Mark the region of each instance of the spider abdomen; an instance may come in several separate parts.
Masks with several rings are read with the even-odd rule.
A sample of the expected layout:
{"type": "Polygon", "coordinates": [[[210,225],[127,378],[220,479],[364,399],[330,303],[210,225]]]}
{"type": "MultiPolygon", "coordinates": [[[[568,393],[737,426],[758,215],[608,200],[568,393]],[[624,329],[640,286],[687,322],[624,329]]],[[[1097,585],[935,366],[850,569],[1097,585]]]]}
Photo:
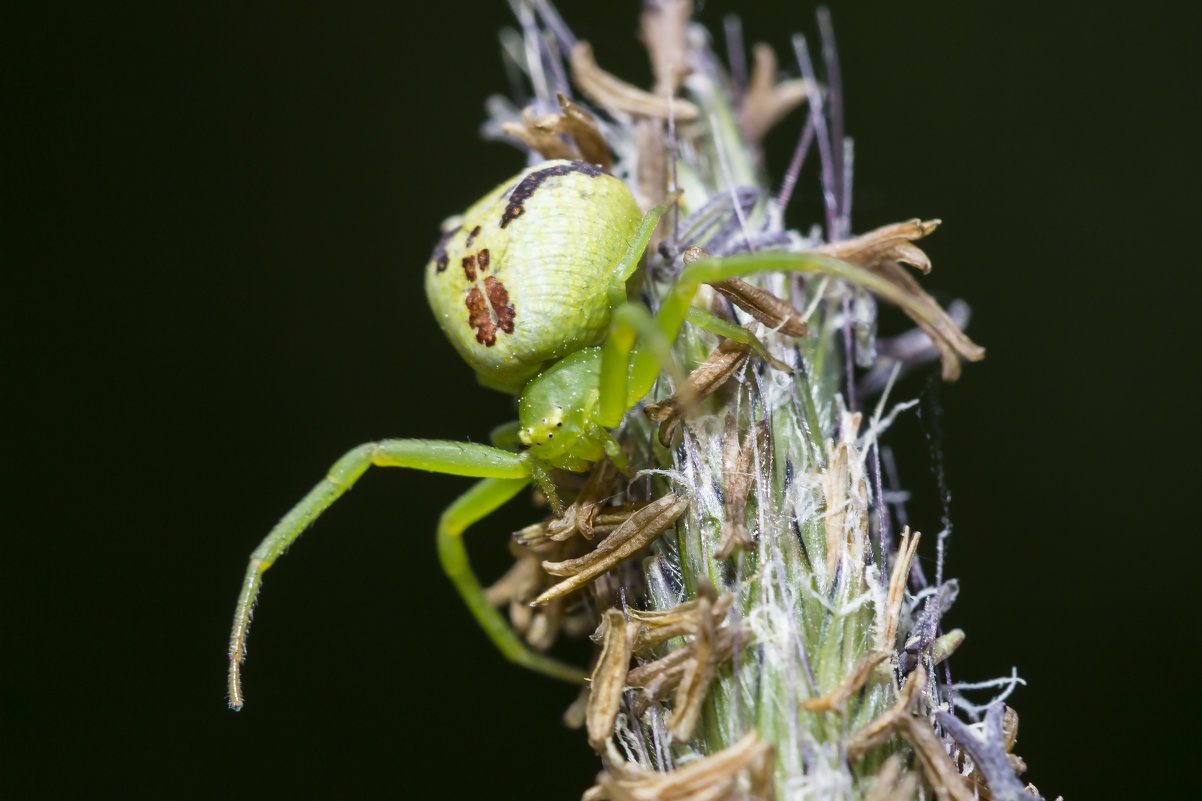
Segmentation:
{"type": "Polygon", "coordinates": [[[494,189],[465,213],[459,225],[443,235],[425,271],[427,297],[441,328],[483,384],[515,394],[551,362],[600,341],[609,323],[608,291],[611,275],[637,229],[642,212],[622,181],[585,162],[550,161],[530,169],[494,189]]]}

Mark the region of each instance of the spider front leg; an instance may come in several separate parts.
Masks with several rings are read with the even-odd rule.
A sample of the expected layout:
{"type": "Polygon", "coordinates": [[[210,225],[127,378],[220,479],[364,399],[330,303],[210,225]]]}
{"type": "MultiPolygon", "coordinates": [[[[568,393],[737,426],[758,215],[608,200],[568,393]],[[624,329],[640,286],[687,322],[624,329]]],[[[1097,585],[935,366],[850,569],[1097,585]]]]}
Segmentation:
{"type": "Polygon", "coordinates": [[[685,379],[671,353],[671,339],[665,336],[646,307],[636,303],[626,303],[617,307],[612,313],[609,333],[603,346],[599,388],[599,413],[601,426],[613,428],[619,425],[625,412],[649,392],[661,369],[666,367],[671,371],[674,382],[678,385],[685,379]],[[636,341],[640,348],[635,351],[636,341]]]}
{"type": "MultiPolygon", "coordinates": [[[[686,379],[671,353],[671,339],[659,320],[640,304],[627,302],[613,311],[609,333],[603,348],[599,400],[601,426],[612,428],[620,424],[623,415],[649,392],[661,370],[667,369],[677,389],[686,385],[686,379]]],[[[770,354],[760,340],[743,327],[732,324],[694,307],[689,307],[685,318],[698,327],[748,346],[763,359],[779,369],[790,369],[770,354]]],[[[677,324],[673,337],[680,330],[677,324]]]]}
{"type": "Polygon", "coordinates": [[[252,553],[236,607],[230,639],[229,703],[236,710],[243,705],[239,668],[244,658],[252,610],[264,573],[315,520],[362,476],[370,466],[403,467],[485,479],[459,498],[444,514],[438,529],[439,554],[445,570],[480,625],[507,658],[556,677],[576,681],[582,676],[579,671],[528,650],[500,614],[487,603],[483,589],[472,572],[460,537],[470,525],[496,509],[530,483],[534,465],[530,457],[484,445],[436,440],[402,439],[363,444],[351,450],[335,463],[325,478],[282,518],[252,553]]]}
{"type": "Polygon", "coordinates": [[[650,385],[639,395],[630,398],[628,391],[629,379],[627,364],[637,336],[642,333],[645,347],[655,352],[655,374],[663,364],[670,367],[674,364],[670,355],[671,337],[661,336],[644,306],[627,302],[627,283],[637,268],[649,241],[662,216],[678,197],[673,196],[667,202],[648,211],[643,217],[623,257],[611,273],[608,294],[612,313],[609,333],[603,351],[600,387],[600,424],[606,428],[616,427],[627,409],[649,391],[650,385]]]}
{"type": "Polygon", "coordinates": [[[702,328],[745,344],[778,368],[788,369],[769,355],[761,342],[744,329],[721,320],[691,305],[700,285],[752,274],[770,272],[801,272],[826,274],[865,288],[895,303],[914,316],[923,317],[928,312],[916,299],[868,270],[837,259],[810,253],[761,253],[723,258],[705,258],[686,266],[665,298],[653,320],[645,308],[637,304],[624,304],[614,309],[609,335],[604,346],[600,393],[600,413],[602,424],[611,427],[618,425],[623,414],[648,393],[665,365],[672,366],[669,348],[686,320],[702,328]]]}

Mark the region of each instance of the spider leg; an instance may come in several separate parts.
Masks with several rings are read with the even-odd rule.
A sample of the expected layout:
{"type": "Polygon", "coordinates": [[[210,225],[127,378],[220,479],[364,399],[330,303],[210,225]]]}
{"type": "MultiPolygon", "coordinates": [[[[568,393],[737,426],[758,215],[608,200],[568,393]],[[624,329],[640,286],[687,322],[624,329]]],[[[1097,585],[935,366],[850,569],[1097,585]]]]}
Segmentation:
{"type": "Polygon", "coordinates": [[[748,329],[722,319],[696,306],[690,306],[686,315],[688,322],[702,329],[747,346],[755,353],[774,367],[786,371],[790,370],[789,366],[772,356],[758,337],[751,333],[748,329]]]}
{"type": "Polygon", "coordinates": [[[673,382],[679,386],[686,379],[671,353],[671,339],[665,337],[648,310],[639,303],[624,303],[613,309],[609,332],[603,347],[600,379],[599,418],[601,425],[610,428],[619,425],[625,412],[646,395],[662,367],[666,366],[672,374],[673,382]]]}
{"type": "Polygon", "coordinates": [[[649,241],[661,217],[677,198],[673,197],[663,204],[653,208],[644,215],[636,232],[630,243],[626,253],[615,267],[611,277],[608,293],[610,308],[617,308],[627,302],[626,284],[637,268],[649,241]]]}
{"type": "Polygon", "coordinates": [[[462,537],[467,528],[497,509],[528,485],[529,479],[510,479],[486,478],[476,484],[452,503],[443,514],[438,527],[437,542],[441,564],[476,620],[503,655],[512,662],[558,679],[579,683],[585,679],[584,672],[532,650],[516,633],[510,624],[490,602],[470,565],[462,537]]]}
{"type": "Polygon", "coordinates": [[[647,346],[656,350],[656,375],[660,364],[672,364],[669,351],[671,340],[658,335],[649,312],[642,305],[629,303],[627,297],[627,283],[636,270],[649,241],[662,216],[678,198],[677,194],[664,203],[651,209],[644,215],[624,255],[612,271],[608,293],[609,305],[613,309],[610,328],[603,354],[600,406],[600,424],[606,427],[618,426],[626,410],[644,395],[649,389],[632,398],[628,392],[630,377],[627,365],[638,334],[644,334],[647,346]]]}
{"type": "MultiPolygon", "coordinates": [[[[229,650],[229,703],[235,710],[244,704],[240,683],[240,665],[244,658],[252,611],[264,574],[298,537],[372,466],[413,468],[434,472],[485,478],[490,489],[463,496],[478,499],[469,509],[483,512],[474,517],[464,511],[463,497],[447,513],[458,510],[456,516],[444,521],[439,530],[440,553],[464,550],[457,537],[471,523],[490,512],[530,482],[528,462],[518,454],[479,444],[437,440],[397,439],[363,444],[351,450],[333,465],[325,478],[320,482],[276,524],[251,555],[234,615],[229,650]],[[487,481],[497,482],[508,494],[496,501],[502,492],[487,481]],[[444,539],[456,537],[454,546],[444,548],[444,539]]],[[[460,575],[467,566],[466,553],[461,553],[459,560],[450,562],[458,572],[451,577],[477,619],[506,655],[513,659],[511,644],[497,633],[497,625],[506,626],[499,614],[489,606],[489,616],[478,611],[483,591],[472,575],[466,578],[460,575]]],[[[569,669],[558,665],[554,670],[563,678],[569,669]]]]}
{"type": "MultiPolygon", "coordinates": [[[[620,425],[623,414],[648,393],[662,369],[667,368],[677,389],[686,385],[686,379],[671,353],[671,342],[659,321],[640,304],[626,303],[616,308],[612,314],[610,330],[603,349],[600,385],[599,420],[601,425],[610,428],[620,425]]],[[[771,356],[761,341],[745,328],[725,321],[701,309],[688,306],[684,317],[698,327],[748,346],[776,368],[788,370],[788,366],[771,356]]]]}
{"type": "MultiPolygon", "coordinates": [[[[884,279],[868,270],[840,260],[817,254],[768,252],[699,260],[686,267],[663,299],[655,321],[662,337],[671,342],[675,339],[686,319],[702,321],[705,315],[692,308],[691,303],[701,284],[735,277],[768,272],[790,272],[819,273],[832,276],[862,287],[898,305],[908,313],[924,316],[928,313],[915,299],[884,279]]],[[[654,354],[649,351],[637,351],[634,356],[630,371],[630,395],[640,398],[650,391],[657,373],[654,354]]]]}

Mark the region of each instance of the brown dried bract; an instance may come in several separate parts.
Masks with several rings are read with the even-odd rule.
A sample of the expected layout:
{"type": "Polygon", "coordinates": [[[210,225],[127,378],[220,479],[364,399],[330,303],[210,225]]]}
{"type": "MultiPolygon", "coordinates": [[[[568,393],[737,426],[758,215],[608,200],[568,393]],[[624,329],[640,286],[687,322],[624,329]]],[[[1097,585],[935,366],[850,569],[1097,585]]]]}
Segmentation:
{"type": "Polygon", "coordinates": [[[944,749],[943,741],[935,732],[929,718],[915,713],[915,707],[927,685],[926,670],[920,665],[910,676],[903,687],[898,700],[893,706],[850,735],[846,742],[846,752],[848,760],[857,761],[894,734],[900,734],[913,748],[922,767],[925,781],[934,791],[936,798],[942,801],[974,801],[974,794],[952,759],[944,749]]]}
{"type": "Polygon", "coordinates": [[[597,517],[603,510],[613,490],[619,474],[617,467],[608,459],[604,459],[594,466],[584,487],[571,504],[566,508],[560,517],[549,522],[546,527],[547,535],[553,540],[564,540],[578,532],[586,539],[593,539],[597,517]]]}
{"type": "Polygon", "coordinates": [[[700,112],[696,105],[686,100],[673,98],[670,104],[667,98],[648,93],[602,70],[595,61],[590,43],[582,40],[571,50],[570,61],[573,80],[583,93],[607,110],[643,117],[667,119],[671,113],[678,122],[687,122],[699,118],[700,112]]]}
{"type": "MultiPolygon", "coordinates": [[[[649,502],[634,502],[605,508],[597,513],[592,522],[592,535],[609,534],[621,526],[636,512],[646,507],[649,502]]],[[[559,518],[552,518],[523,528],[514,534],[515,541],[521,544],[536,545],[544,540],[553,539],[551,532],[559,518]]],[[[576,528],[565,533],[556,534],[555,539],[570,539],[572,535],[582,532],[576,528]]]]}
{"type": "Polygon", "coordinates": [[[821,697],[808,699],[802,702],[802,706],[809,712],[834,712],[841,716],[846,712],[847,701],[861,689],[872,675],[876,667],[890,657],[890,652],[872,651],[859,657],[850,670],[837,687],[821,697]]]}
{"type": "Polygon", "coordinates": [[[672,492],[632,513],[629,518],[597,545],[593,551],[579,558],[560,561],[545,561],[542,568],[552,575],[569,577],[537,596],[533,604],[542,605],[575,591],[640,551],[675,523],[676,519],[688,508],[688,501],[672,492]]]}
{"type": "Polygon", "coordinates": [[[539,153],[544,159],[551,160],[565,159],[570,160],[577,160],[582,157],[578,149],[573,143],[564,140],[557,129],[560,115],[547,115],[537,118],[531,108],[524,108],[521,113],[521,122],[505,122],[500,126],[503,133],[518,140],[527,147],[539,153]]]}
{"type": "Polygon", "coordinates": [[[828,440],[826,450],[830,454],[828,466],[820,473],[825,505],[824,521],[827,577],[834,577],[840,559],[846,556],[846,567],[850,566],[853,571],[863,570],[865,549],[868,545],[868,520],[869,488],[855,440],[861,417],[859,413],[843,413],[838,444],[828,440]]]}
{"type": "Polygon", "coordinates": [[[684,79],[690,72],[688,58],[687,27],[692,15],[693,7],[691,0],[661,0],[657,3],[644,3],[644,10],[640,17],[640,37],[650,56],[655,77],[655,94],[659,96],[674,95],[684,79]]]}
{"type": "Polygon", "coordinates": [[[884,613],[884,624],[879,630],[876,644],[876,648],[882,651],[892,652],[895,648],[902,604],[904,600],[906,584],[912,562],[921,536],[921,532],[914,532],[912,537],[907,525],[903,531],[888,585],[884,613]]]}
{"type": "Polygon", "coordinates": [[[518,139],[524,144],[547,159],[583,160],[598,165],[608,171],[613,167],[613,159],[593,116],[559,92],[557,96],[561,110],[561,114],[550,114],[536,117],[530,107],[523,110],[521,124],[509,122],[501,124],[503,132],[518,139]],[[571,142],[564,140],[565,136],[570,138],[571,142]]]}
{"type": "Polygon", "coordinates": [[[750,284],[738,278],[730,278],[708,284],[741,309],[769,328],[783,335],[794,337],[806,336],[809,332],[808,327],[798,310],[790,304],[765,289],[750,284]]]}
{"type": "Polygon", "coordinates": [[[965,335],[937,303],[921,289],[917,281],[897,263],[885,263],[879,270],[882,277],[914,299],[924,312],[920,314],[907,313],[919,328],[926,333],[939,352],[944,381],[956,380],[961,372],[958,356],[970,361],[978,361],[984,358],[985,351],[965,335]]]}
{"type": "Polygon", "coordinates": [[[625,688],[634,639],[638,626],[629,623],[621,611],[611,608],[606,612],[601,625],[602,651],[594,667],[590,681],[590,689],[585,720],[590,745],[599,752],[603,752],[608,739],[613,733],[625,688]]]}
{"type": "Polygon", "coordinates": [[[771,47],[765,44],[756,44],[753,49],[754,62],[750,79],[738,116],[741,129],[747,140],[753,144],[758,144],[768,130],[806,99],[806,82],[798,78],[777,83],[777,59],[771,47]]]}
{"type": "Polygon", "coordinates": [[[527,526],[514,534],[515,541],[523,545],[536,546],[546,540],[565,541],[579,534],[586,540],[590,540],[597,534],[608,534],[620,527],[636,512],[646,507],[648,502],[635,502],[613,506],[606,505],[612,496],[619,473],[618,468],[607,458],[595,464],[573,502],[563,509],[559,516],[527,526]]]}
{"type": "Polygon", "coordinates": [[[684,741],[689,739],[701,714],[702,707],[719,662],[718,655],[715,651],[716,639],[715,623],[711,613],[713,602],[710,597],[702,596],[698,600],[691,641],[692,655],[689,667],[685,671],[675,693],[669,732],[674,739],[684,741]]]}
{"type": "Polygon", "coordinates": [[[709,583],[704,581],[699,586],[701,597],[678,605],[670,610],[656,611],[645,611],[631,610],[629,614],[641,626],[634,642],[634,653],[644,658],[652,658],[655,649],[674,638],[693,635],[701,622],[699,615],[707,613],[710,619],[708,626],[715,628],[722,625],[734,603],[734,595],[728,592],[717,598],[709,583]],[[703,599],[706,605],[702,609],[703,599]]]}
{"type": "Polygon", "coordinates": [[[582,801],[720,801],[771,801],[775,796],[774,780],[775,752],[771,744],[760,742],[755,732],[749,732],[729,747],[668,772],[656,772],[625,760],[612,748],[605,758],[607,770],[598,775],[597,784],[583,795],[582,801]]]}
{"type": "Polygon", "coordinates": [[[557,98],[561,108],[562,114],[558,121],[559,130],[573,138],[584,160],[597,164],[608,170],[612,168],[613,162],[609,148],[593,116],[581,107],[573,103],[563,93],[558,93],[557,98]]]}
{"type": "Polygon", "coordinates": [[[941,220],[935,219],[924,221],[916,218],[905,222],[886,225],[855,237],[826,244],[810,251],[827,255],[873,270],[887,262],[900,262],[912,265],[925,274],[931,271],[931,262],[923,251],[911,243],[932,233],[941,224],[941,220]]]}
{"type": "Polygon", "coordinates": [[[951,382],[960,376],[959,357],[973,362],[984,358],[985,351],[966,336],[943,310],[897,262],[911,264],[925,273],[930,271],[930,260],[922,250],[910,243],[931,233],[940,224],[939,220],[915,220],[886,226],[858,237],[821,246],[808,252],[830,256],[868,270],[887,284],[868,287],[899,306],[928,336],[940,353],[943,379],[951,382]]]}
{"type": "Polygon", "coordinates": [[[691,372],[685,384],[665,400],[644,406],[644,412],[651,421],[659,423],[658,439],[664,447],[670,447],[672,436],[686,414],[699,402],[720,388],[746,363],[751,351],[749,346],[728,339],[724,339],[709,355],[705,361],[691,372]]]}
{"type": "Polygon", "coordinates": [[[677,740],[687,740],[691,735],[716,669],[733,655],[735,648],[741,646],[740,628],[731,624],[716,626],[709,608],[704,606],[699,612],[693,637],[664,656],[631,670],[626,679],[627,686],[643,689],[634,702],[634,713],[639,716],[652,704],[666,699],[669,694],[675,691],[671,732],[677,740]]]}
{"type": "MultiPolygon", "coordinates": [[[[750,284],[738,278],[730,278],[708,283],[712,288],[767,327],[787,336],[800,337],[808,334],[808,328],[800,312],[790,304],[765,289],[750,284]]],[[[682,253],[682,262],[687,266],[710,255],[700,246],[691,246],[682,253]]]]}
{"type": "Polygon", "coordinates": [[[670,732],[676,739],[685,740],[691,736],[716,669],[732,652],[734,640],[726,620],[734,601],[733,593],[725,593],[720,599],[708,583],[702,583],[699,598],[666,611],[629,611],[630,621],[614,609],[607,612],[596,636],[602,639],[602,654],[594,669],[586,719],[590,742],[599,752],[613,732],[623,692],[626,687],[643,687],[649,681],[655,689],[641,694],[634,707],[640,716],[648,705],[675,688],[676,695],[670,732]],[[629,664],[633,654],[649,659],[656,649],[675,638],[690,638],[666,657],[630,671],[629,664]]]}
{"type": "Polygon", "coordinates": [[[908,770],[903,771],[901,757],[896,753],[890,755],[882,765],[871,789],[864,797],[864,801],[909,801],[914,795],[918,780],[917,774],[908,770]]]}
{"type": "Polygon", "coordinates": [[[753,479],[759,473],[753,470],[756,453],[765,454],[767,443],[767,424],[763,420],[754,425],[744,438],[740,448],[738,437],[736,416],[728,411],[724,425],[723,454],[723,481],[724,523],[722,537],[715,555],[719,559],[728,559],[736,547],[748,550],[755,546],[747,531],[745,522],[747,498],[753,479]]]}
{"type": "Polygon", "coordinates": [[[584,542],[579,540],[567,543],[554,542],[545,538],[532,544],[524,544],[516,540],[510,543],[510,549],[515,558],[515,563],[502,577],[485,591],[487,599],[495,606],[508,605],[510,618],[514,628],[533,649],[541,651],[550,647],[560,635],[578,636],[587,632],[590,626],[586,611],[582,606],[569,612],[567,599],[560,599],[541,607],[531,607],[531,601],[556,581],[542,567],[542,562],[548,558],[561,559],[579,554],[584,542]]]}

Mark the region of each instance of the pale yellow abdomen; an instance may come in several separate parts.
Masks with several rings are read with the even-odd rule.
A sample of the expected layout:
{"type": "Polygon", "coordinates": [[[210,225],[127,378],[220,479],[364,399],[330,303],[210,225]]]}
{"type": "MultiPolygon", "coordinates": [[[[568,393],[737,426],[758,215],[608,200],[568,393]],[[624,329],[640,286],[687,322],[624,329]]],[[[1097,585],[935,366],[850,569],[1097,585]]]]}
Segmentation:
{"type": "Polygon", "coordinates": [[[433,313],[452,344],[486,386],[516,393],[548,363],[601,340],[609,323],[608,289],[615,266],[625,253],[642,216],[631,193],[620,180],[584,162],[554,161],[535,166],[496,188],[464,214],[461,225],[444,235],[426,268],[426,291],[433,313]]]}

